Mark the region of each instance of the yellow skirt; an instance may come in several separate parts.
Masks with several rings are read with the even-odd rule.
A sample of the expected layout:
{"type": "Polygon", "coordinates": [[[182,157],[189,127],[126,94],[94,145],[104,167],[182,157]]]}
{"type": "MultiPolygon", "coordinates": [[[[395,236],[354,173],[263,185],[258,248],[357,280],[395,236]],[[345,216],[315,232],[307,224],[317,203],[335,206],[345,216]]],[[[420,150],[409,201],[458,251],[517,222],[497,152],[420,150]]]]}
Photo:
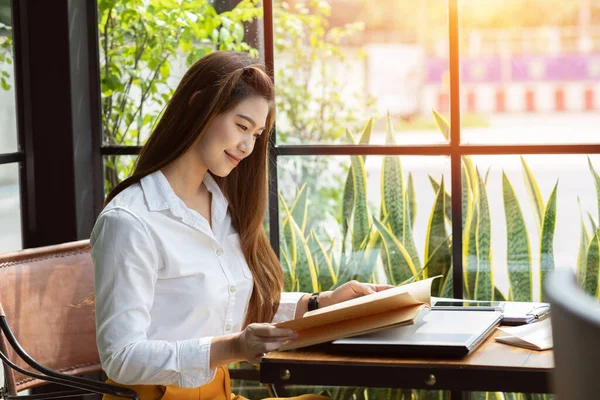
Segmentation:
{"type": "MultiPolygon", "coordinates": [[[[248,400],[244,397],[235,395],[231,391],[231,385],[229,373],[225,366],[219,366],[217,370],[215,378],[209,383],[196,388],[183,388],[176,386],[146,385],[121,385],[109,379],[107,383],[129,388],[136,391],[138,393],[140,400],[248,400]]],[[[329,400],[328,397],[317,395],[309,394],[286,399],[295,400],[329,400]]],[[[122,398],[107,395],[103,395],[103,400],[122,400],[122,398]]]]}

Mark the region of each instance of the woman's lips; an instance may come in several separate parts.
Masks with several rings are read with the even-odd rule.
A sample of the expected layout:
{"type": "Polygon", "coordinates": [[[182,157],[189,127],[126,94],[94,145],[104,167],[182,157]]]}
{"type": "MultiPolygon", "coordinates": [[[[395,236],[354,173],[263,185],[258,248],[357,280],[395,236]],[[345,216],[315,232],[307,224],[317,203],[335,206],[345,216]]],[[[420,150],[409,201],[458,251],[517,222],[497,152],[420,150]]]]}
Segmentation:
{"type": "Polygon", "coordinates": [[[241,160],[241,158],[239,158],[225,151],[225,153],[233,164],[236,166],[238,165],[241,160]]]}

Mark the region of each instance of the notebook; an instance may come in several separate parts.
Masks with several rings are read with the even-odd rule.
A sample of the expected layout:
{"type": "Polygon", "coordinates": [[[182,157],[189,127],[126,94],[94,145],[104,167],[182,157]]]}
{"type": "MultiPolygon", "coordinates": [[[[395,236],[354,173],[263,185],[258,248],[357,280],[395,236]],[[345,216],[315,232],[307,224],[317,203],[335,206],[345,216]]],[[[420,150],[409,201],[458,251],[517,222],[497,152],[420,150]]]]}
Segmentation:
{"type": "Polygon", "coordinates": [[[502,319],[502,312],[498,311],[442,310],[423,310],[412,325],[391,328],[376,332],[355,337],[340,339],[331,342],[329,349],[336,352],[380,354],[394,356],[400,356],[458,358],[463,357],[470,353],[489,336],[502,319]]]}

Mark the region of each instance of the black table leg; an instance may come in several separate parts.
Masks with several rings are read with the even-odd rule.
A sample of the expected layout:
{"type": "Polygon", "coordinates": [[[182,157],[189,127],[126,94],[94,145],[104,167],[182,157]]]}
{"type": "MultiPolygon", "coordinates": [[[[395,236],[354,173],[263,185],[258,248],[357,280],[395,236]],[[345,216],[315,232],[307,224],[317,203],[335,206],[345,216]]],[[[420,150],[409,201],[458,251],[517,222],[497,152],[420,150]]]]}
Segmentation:
{"type": "Polygon", "coordinates": [[[450,394],[450,399],[453,400],[470,400],[472,399],[471,392],[455,391],[451,391],[450,394]]]}

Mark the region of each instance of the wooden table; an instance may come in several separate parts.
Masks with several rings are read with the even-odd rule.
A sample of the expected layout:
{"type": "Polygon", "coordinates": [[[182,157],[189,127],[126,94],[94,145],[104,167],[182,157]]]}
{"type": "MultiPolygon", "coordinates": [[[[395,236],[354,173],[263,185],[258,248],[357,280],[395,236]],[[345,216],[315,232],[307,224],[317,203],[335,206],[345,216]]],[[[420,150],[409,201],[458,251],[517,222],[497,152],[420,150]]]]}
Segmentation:
{"type": "Polygon", "coordinates": [[[260,382],[281,385],[297,384],[339,386],[401,388],[411,389],[446,390],[452,391],[452,397],[464,398],[462,392],[478,391],[503,392],[551,393],[549,376],[553,368],[553,354],[551,350],[543,351],[534,351],[498,343],[493,338],[498,332],[491,336],[467,357],[457,360],[399,358],[332,354],[324,352],[295,351],[287,352],[272,352],[263,358],[260,368],[260,382]]]}

